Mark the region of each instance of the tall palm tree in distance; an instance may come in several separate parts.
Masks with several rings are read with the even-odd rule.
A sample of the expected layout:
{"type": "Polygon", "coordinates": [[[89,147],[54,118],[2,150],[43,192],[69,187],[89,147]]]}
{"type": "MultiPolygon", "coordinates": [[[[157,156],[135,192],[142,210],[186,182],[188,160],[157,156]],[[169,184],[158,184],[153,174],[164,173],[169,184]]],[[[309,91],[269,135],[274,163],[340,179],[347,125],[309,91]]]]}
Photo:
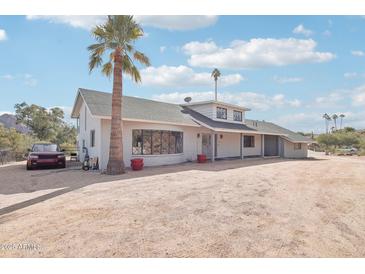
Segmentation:
{"type": "Polygon", "coordinates": [[[338,115],[337,114],[333,114],[332,117],[332,118],[334,122],[334,127],[336,131],[337,129],[337,123],[338,115]]]}
{"type": "Polygon", "coordinates": [[[331,119],[331,117],[326,113],[324,114],[323,114],[322,118],[326,119],[325,120],[326,130],[327,135],[329,132],[329,123],[331,119]]]}
{"type": "Polygon", "coordinates": [[[215,82],[215,101],[217,101],[217,83],[218,79],[221,75],[220,71],[216,68],[214,68],[214,70],[212,72],[211,77],[213,77],[215,82]]]}
{"type": "Polygon", "coordinates": [[[111,175],[122,174],[125,168],[123,158],[122,118],[122,90],[123,72],[131,76],[132,80],[136,82],[141,82],[141,77],[139,72],[134,63],[135,60],[146,66],[150,65],[149,58],[144,54],[134,48],[134,42],[143,36],[143,29],[134,21],[133,16],[123,15],[108,16],[106,22],[93,28],[92,33],[97,43],[93,44],[88,47],[90,54],[89,68],[91,73],[97,67],[102,66],[102,73],[109,77],[113,76],[112,106],[111,121],[110,143],[109,152],[109,160],[107,166],[107,174],[111,175]],[[103,63],[103,55],[109,54],[107,62],[103,63]]]}
{"type": "Polygon", "coordinates": [[[340,129],[342,129],[343,118],[346,116],[344,114],[340,114],[339,116],[340,118],[340,129]]]}

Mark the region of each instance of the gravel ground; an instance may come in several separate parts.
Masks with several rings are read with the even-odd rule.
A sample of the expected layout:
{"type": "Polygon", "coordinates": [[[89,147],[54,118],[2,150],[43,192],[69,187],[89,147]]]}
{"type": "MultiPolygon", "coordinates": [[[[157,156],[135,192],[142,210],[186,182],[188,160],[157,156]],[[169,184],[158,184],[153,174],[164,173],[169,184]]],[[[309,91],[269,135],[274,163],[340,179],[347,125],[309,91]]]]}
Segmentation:
{"type": "Polygon", "coordinates": [[[315,159],[299,160],[271,159],[218,161],[212,164],[201,164],[191,163],[175,166],[147,168],[139,172],[129,171],[123,176],[109,176],[72,169],[26,171],[24,164],[0,167],[0,257],[365,257],[365,158],[325,156],[321,154],[315,154],[315,159]]]}

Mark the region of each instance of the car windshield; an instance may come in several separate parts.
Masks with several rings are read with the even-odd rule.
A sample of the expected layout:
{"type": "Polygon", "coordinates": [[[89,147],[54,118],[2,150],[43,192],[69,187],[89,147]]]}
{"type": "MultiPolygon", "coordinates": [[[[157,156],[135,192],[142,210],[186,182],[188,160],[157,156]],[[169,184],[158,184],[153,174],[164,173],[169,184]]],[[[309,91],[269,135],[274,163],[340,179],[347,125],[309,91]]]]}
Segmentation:
{"type": "Polygon", "coordinates": [[[60,151],[58,145],[54,144],[34,144],[32,150],[34,152],[58,152],[60,151]]]}

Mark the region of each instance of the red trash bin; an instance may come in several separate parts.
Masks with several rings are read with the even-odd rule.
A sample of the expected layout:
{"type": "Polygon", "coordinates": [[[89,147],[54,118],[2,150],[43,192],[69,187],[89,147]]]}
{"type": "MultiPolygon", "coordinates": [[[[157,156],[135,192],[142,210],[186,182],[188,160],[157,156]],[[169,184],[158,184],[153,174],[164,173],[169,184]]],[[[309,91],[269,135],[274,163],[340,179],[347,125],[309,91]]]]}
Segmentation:
{"type": "Polygon", "coordinates": [[[131,159],[131,168],[134,170],[139,170],[143,169],[144,164],[143,159],[144,158],[134,158],[136,159],[131,159]]]}
{"type": "Polygon", "coordinates": [[[197,158],[198,163],[204,163],[208,160],[207,159],[205,154],[199,154],[198,153],[197,158]]]}

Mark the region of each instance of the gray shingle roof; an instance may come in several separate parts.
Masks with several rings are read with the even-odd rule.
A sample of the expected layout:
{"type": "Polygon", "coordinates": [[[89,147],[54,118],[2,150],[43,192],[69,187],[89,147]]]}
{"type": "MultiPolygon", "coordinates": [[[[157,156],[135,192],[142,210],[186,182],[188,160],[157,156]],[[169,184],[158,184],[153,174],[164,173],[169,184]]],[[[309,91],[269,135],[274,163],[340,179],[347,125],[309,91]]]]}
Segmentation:
{"type": "MultiPolygon", "coordinates": [[[[123,118],[129,119],[140,120],[160,121],[163,122],[196,126],[197,124],[195,121],[202,123],[212,128],[237,130],[261,133],[265,133],[281,135],[293,142],[311,142],[311,139],[269,122],[245,119],[246,124],[231,123],[227,122],[213,120],[185,106],[174,104],[161,102],[140,98],[127,96],[123,96],[123,118]]],[[[91,111],[92,115],[97,116],[102,116],[107,117],[111,116],[111,93],[102,92],[93,90],[84,89],[80,88],[79,91],[91,111]]]]}
{"type": "Polygon", "coordinates": [[[216,121],[209,118],[185,106],[183,110],[196,120],[212,128],[227,129],[236,130],[249,131],[253,133],[268,133],[285,136],[288,139],[293,142],[311,142],[311,139],[279,126],[270,122],[260,121],[255,120],[245,119],[245,124],[232,123],[220,121],[216,121]]]}
{"type": "MultiPolygon", "coordinates": [[[[130,119],[159,121],[180,124],[185,124],[193,126],[197,125],[188,115],[183,113],[183,108],[177,104],[173,104],[160,102],[139,98],[127,96],[123,96],[123,105],[122,112],[123,118],[130,119]]],[[[93,90],[83,89],[80,88],[79,91],[89,108],[92,114],[96,116],[103,116],[107,117],[111,116],[111,107],[112,95],[111,93],[101,92],[93,90]]]]}
{"type": "Polygon", "coordinates": [[[310,138],[294,132],[282,127],[270,122],[245,119],[246,125],[251,128],[257,129],[258,131],[272,133],[287,135],[285,137],[291,141],[294,142],[314,142],[310,138]]]}

